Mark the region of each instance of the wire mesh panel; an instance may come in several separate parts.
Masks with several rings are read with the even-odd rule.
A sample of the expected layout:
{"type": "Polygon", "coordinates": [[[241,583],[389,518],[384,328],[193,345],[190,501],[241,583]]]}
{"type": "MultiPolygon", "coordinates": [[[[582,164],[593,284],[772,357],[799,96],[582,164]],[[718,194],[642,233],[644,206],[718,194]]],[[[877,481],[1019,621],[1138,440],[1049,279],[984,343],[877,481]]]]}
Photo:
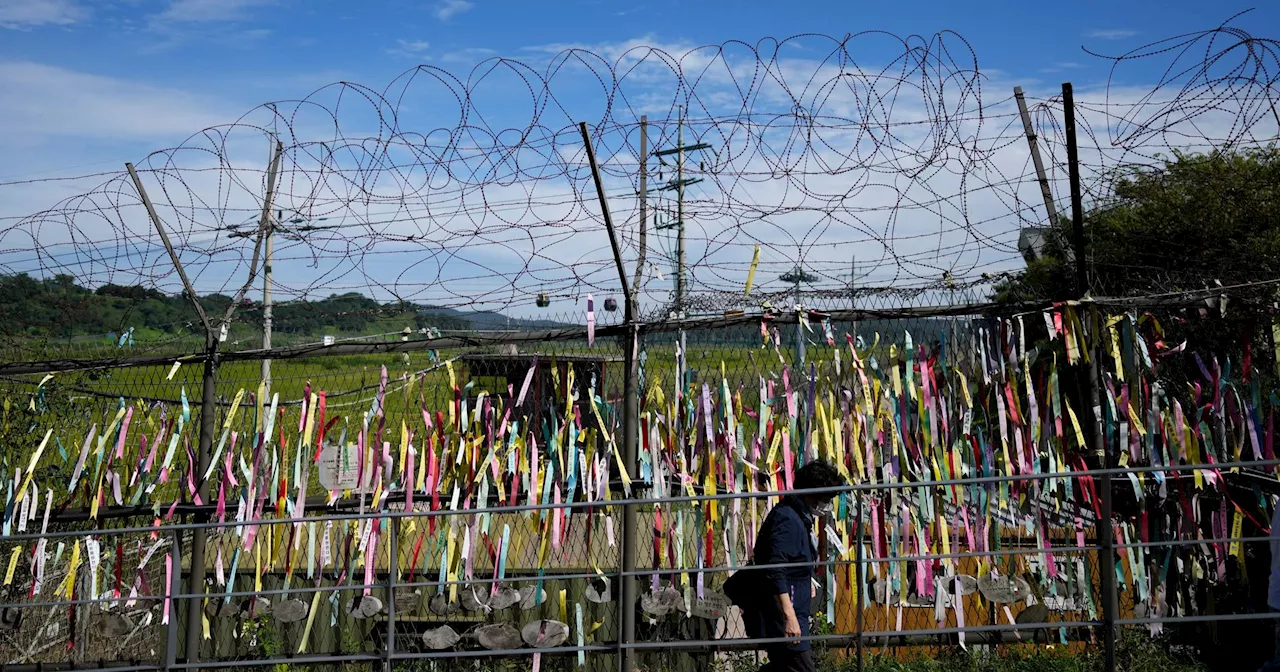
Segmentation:
{"type": "MultiPolygon", "coordinates": [[[[1269,454],[1226,453],[1204,458],[1215,436],[1234,435],[1237,448],[1261,435],[1248,429],[1249,403],[1237,398],[1240,414],[1219,416],[1227,430],[1180,433],[1181,404],[1160,392],[1168,376],[1132,320],[1121,313],[1107,320],[1096,359],[1103,368],[1099,396],[1106,409],[1099,429],[1109,460],[1098,461],[1086,436],[1088,347],[1087,314],[1068,307],[1007,318],[979,317],[850,320],[848,311],[733,318],[710,331],[650,330],[642,357],[646,389],[642,428],[650,454],[640,465],[651,470],[656,497],[787,491],[793,468],[816,458],[836,463],[855,490],[838,498],[824,560],[814,573],[823,593],[814,610],[833,642],[856,641],[871,648],[1008,644],[1097,645],[1096,624],[1104,620],[1105,571],[1115,573],[1116,620],[1141,624],[1153,634],[1180,626],[1155,621],[1259,610],[1256,596],[1224,611],[1212,596],[1239,582],[1250,540],[1235,533],[1213,534],[1229,520],[1265,522],[1272,505],[1258,490],[1247,507],[1201,489],[1216,478],[1209,463],[1272,459],[1269,454]],[[1101,466],[1140,470],[1114,476],[1114,541],[1102,542],[1101,466]],[[1128,406],[1151,409],[1155,420],[1139,418],[1128,406]],[[1211,546],[1198,539],[1237,539],[1211,546]],[[1184,471],[1163,469],[1177,463],[1191,465],[1184,471]]],[[[678,550],[652,558],[655,568],[668,561],[670,588],[655,571],[652,591],[700,591],[723,580],[703,577],[704,567],[745,565],[762,512],[735,498],[734,506],[676,502],[655,530],[655,551],[666,543],[678,550]]],[[[728,629],[717,637],[743,637],[728,629]]]]}
{"type": "MultiPolygon", "coordinates": [[[[479,654],[569,646],[603,669],[618,634],[620,516],[609,500],[626,496],[615,458],[621,378],[617,344],[552,342],[523,351],[515,346],[418,350],[400,355],[274,361],[270,389],[259,375],[259,361],[227,361],[217,368],[209,458],[198,460],[200,416],[200,364],[132,367],[10,379],[10,395],[24,394],[30,403],[7,417],[7,430],[40,457],[30,494],[19,492],[20,510],[13,510],[13,538],[37,532],[46,503],[54,509],[54,528],[76,518],[87,536],[102,522],[138,529],[120,545],[110,540],[91,537],[69,537],[43,554],[61,573],[44,578],[42,592],[29,595],[33,577],[18,571],[8,601],[25,628],[61,634],[55,644],[98,660],[112,660],[109,644],[129,652],[121,661],[137,661],[138,632],[150,644],[167,642],[162,622],[175,628],[177,647],[169,663],[187,659],[185,626],[201,627],[199,658],[224,664],[306,656],[378,659],[393,656],[430,660],[460,649],[479,654]],[[205,528],[201,597],[165,581],[192,577],[191,532],[205,528]],[[103,637],[98,629],[82,641],[68,636],[67,613],[80,623],[129,619],[130,631],[103,637]],[[70,593],[62,586],[45,622],[33,622],[41,597],[63,580],[74,550],[77,574],[70,593]],[[111,554],[117,545],[136,556],[149,551],[147,567],[136,568],[111,554]],[[187,536],[176,557],[168,539],[175,528],[187,536]],[[99,605],[96,597],[108,585],[125,593],[99,605]],[[126,611],[120,605],[133,588],[142,592],[126,611]],[[88,575],[101,585],[91,597],[88,575]],[[41,443],[40,428],[57,437],[41,443]]],[[[53,662],[40,651],[13,650],[14,656],[53,662]]],[[[147,661],[164,666],[166,650],[158,648],[147,661]]]]}

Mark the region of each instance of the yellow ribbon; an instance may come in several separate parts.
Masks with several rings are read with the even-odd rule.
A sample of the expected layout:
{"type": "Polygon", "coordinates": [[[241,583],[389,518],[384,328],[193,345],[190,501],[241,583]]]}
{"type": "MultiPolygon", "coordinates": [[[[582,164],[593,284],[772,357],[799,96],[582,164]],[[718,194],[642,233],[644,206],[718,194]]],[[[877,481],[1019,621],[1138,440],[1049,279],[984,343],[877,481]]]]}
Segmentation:
{"type": "Polygon", "coordinates": [[[755,244],[754,253],[750,266],[745,287],[744,296],[749,296],[751,290],[754,282],[754,278],[760,257],[761,249],[759,244],[755,244]]]}
{"type": "Polygon", "coordinates": [[[4,583],[7,586],[12,584],[18,559],[22,550],[22,546],[20,545],[13,549],[6,573],[4,583]]]}

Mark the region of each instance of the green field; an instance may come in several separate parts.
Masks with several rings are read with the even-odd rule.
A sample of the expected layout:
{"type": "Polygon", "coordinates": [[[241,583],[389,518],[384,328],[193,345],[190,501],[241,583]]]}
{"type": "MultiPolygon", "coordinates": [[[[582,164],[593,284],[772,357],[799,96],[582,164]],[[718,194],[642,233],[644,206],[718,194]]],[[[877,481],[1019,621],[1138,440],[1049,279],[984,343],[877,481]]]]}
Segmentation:
{"type": "MultiPolygon", "coordinates": [[[[126,449],[136,451],[142,434],[154,438],[162,413],[170,419],[178,413],[183,392],[192,408],[193,420],[185,432],[194,445],[202,384],[203,364],[188,363],[173,371],[170,365],[138,366],[58,373],[37,389],[44,376],[32,375],[0,380],[0,391],[8,401],[2,459],[9,472],[26,464],[48,428],[54,427],[67,457],[50,445],[38,465],[54,482],[68,480],[80,443],[93,424],[103,429],[114,417],[121,403],[137,404],[126,449]]],[[[286,433],[286,440],[294,439],[304,390],[327,393],[326,418],[342,417],[334,431],[346,427],[351,437],[361,426],[377,395],[383,366],[389,377],[382,405],[386,439],[398,446],[401,422],[419,434],[423,430],[422,410],[447,412],[453,398],[447,362],[453,361],[456,383],[473,401],[480,392],[507,397],[506,379],[458,358],[497,351],[493,346],[396,354],[324,356],[272,361],[272,393],[278,396],[285,424],[294,423],[294,429],[286,433]]],[[[712,398],[718,397],[721,375],[746,408],[757,408],[761,378],[772,382],[781,393],[783,362],[790,368],[794,362],[793,340],[785,339],[780,349],[760,347],[759,331],[736,329],[725,332],[690,333],[686,359],[695,395],[700,395],[702,382],[710,383],[712,398]]],[[[217,377],[218,421],[220,425],[238,392],[244,391],[235,430],[251,434],[256,410],[252,399],[262,379],[260,361],[233,361],[220,364],[217,377]]],[[[669,404],[675,388],[676,355],[675,332],[647,336],[643,343],[642,378],[646,398],[656,384],[669,404]]],[[[601,339],[591,348],[584,342],[557,342],[520,346],[521,357],[537,356],[545,361],[567,356],[606,356],[621,360],[621,345],[616,339],[601,339]]],[[[620,360],[604,363],[604,382],[595,392],[614,407],[621,398],[624,368],[620,360]]],[[[834,380],[834,350],[822,343],[808,347],[807,363],[819,367],[820,379],[834,380]]],[[[531,394],[563,406],[563,393],[548,386],[531,394]]],[[[852,383],[847,347],[841,353],[841,378],[852,383]]],[[[819,389],[824,398],[831,390],[819,389]]],[[[521,376],[514,381],[517,393],[521,376]]]]}

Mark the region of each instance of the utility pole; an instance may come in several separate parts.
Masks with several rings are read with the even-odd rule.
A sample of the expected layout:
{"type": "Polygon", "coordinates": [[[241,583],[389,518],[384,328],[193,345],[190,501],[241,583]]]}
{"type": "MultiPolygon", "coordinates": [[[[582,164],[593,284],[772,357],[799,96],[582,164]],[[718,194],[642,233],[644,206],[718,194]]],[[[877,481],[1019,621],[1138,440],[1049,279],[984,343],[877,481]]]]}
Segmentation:
{"type": "Polygon", "coordinates": [[[687,287],[684,200],[685,188],[704,181],[700,178],[685,179],[685,165],[686,153],[710,149],[710,144],[701,143],[685,146],[684,141],[684,106],[678,106],[677,146],[653,153],[660,159],[664,156],[676,155],[676,178],[661,187],[660,191],[676,190],[677,204],[677,217],[675,221],[660,225],[659,229],[677,228],[677,269],[675,281],[676,305],[679,314],[684,312],[687,287]]]}
{"type": "Polygon", "coordinates": [[[794,286],[795,306],[797,313],[797,352],[798,366],[802,367],[805,361],[805,342],[803,325],[800,318],[804,308],[802,304],[802,282],[811,283],[818,279],[804,270],[802,264],[798,264],[793,270],[779,277],[783,282],[792,282],[794,286]]]}
{"type": "MultiPolygon", "coordinates": [[[[684,200],[685,188],[702,181],[701,178],[685,179],[685,153],[710,149],[710,145],[705,142],[687,146],[684,143],[684,106],[678,106],[677,145],[674,147],[654,152],[657,157],[676,155],[676,179],[667,183],[660,191],[675,190],[677,199],[677,216],[675,221],[658,226],[658,229],[676,228],[677,232],[677,268],[675,282],[675,310],[677,319],[684,320],[686,316],[687,287],[684,200]]],[[[686,360],[686,332],[681,328],[678,338],[676,396],[678,402],[683,396],[687,375],[686,360]]]]}
{"type": "Polygon", "coordinates": [[[677,160],[677,179],[675,184],[677,191],[677,246],[678,268],[676,280],[676,293],[678,310],[683,314],[685,305],[686,279],[685,224],[684,219],[684,195],[685,191],[684,170],[685,149],[683,135],[683,106],[679,106],[678,111],[677,142],[676,152],[677,160]]]}
{"type": "MultiPolygon", "coordinates": [[[[647,115],[642,115],[640,121],[639,158],[638,194],[639,218],[639,249],[634,278],[632,284],[637,296],[641,283],[647,248],[647,222],[648,218],[647,197],[647,174],[648,158],[647,115]]],[[[636,309],[638,314],[638,305],[636,309]]]]}
{"type": "Polygon", "coordinates": [[[797,351],[797,362],[802,374],[806,356],[806,347],[803,324],[801,317],[804,309],[802,304],[801,291],[801,280],[804,276],[802,267],[797,266],[795,276],[795,298],[797,311],[797,327],[796,331],[797,351]]]}
{"type": "MultiPolygon", "coordinates": [[[[857,276],[856,253],[851,255],[850,303],[851,310],[857,311],[857,297],[856,293],[857,287],[856,280],[857,276]]],[[[851,318],[851,330],[856,341],[857,333],[857,316],[851,318]]]]}
{"type": "MultiPolygon", "coordinates": [[[[263,329],[262,348],[269,351],[272,347],[272,326],[273,308],[271,290],[272,275],[273,235],[276,226],[280,224],[283,219],[283,210],[277,210],[275,221],[267,222],[264,234],[263,297],[263,329]]],[[[272,381],[271,376],[271,358],[264,358],[261,364],[261,374],[266,398],[270,398],[272,381]]]]}
{"type": "MultiPolygon", "coordinates": [[[[273,269],[274,234],[278,232],[291,240],[300,240],[304,233],[327,228],[307,224],[312,221],[325,221],[328,217],[323,217],[313,220],[305,219],[295,210],[295,217],[286,222],[294,227],[286,227],[282,209],[276,209],[274,221],[267,215],[267,221],[260,226],[263,240],[263,320],[262,349],[267,350],[272,349],[273,319],[273,298],[271,289],[273,269]]],[[[264,385],[265,394],[269,399],[272,383],[270,358],[264,358],[261,367],[261,374],[264,385]]],[[[227,228],[233,237],[252,237],[254,233],[241,230],[235,225],[227,228]]]]}

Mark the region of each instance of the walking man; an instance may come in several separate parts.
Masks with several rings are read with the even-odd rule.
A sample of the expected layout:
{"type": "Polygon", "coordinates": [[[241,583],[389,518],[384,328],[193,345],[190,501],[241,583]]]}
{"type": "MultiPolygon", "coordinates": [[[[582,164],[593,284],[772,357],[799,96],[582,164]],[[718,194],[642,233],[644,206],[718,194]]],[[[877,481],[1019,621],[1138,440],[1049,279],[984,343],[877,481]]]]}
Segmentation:
{"type": "MultiPolygon", "coordinates": [[[[786,639],[789,641],[766,643],[768,662],[759,672],[814,672],[816,668],[809,642],[811,607],[817,550],[813,532],[815,519],[829,514],[836,493],[787,495],[770,511],[758,533],[750,568],[738,571],[725,586],[726,594],[742,609],[746,634],[752,638],[786,639]],[[796,566],[770,567],[790,563],[796,566]]],[[[815,460],[799,468],[794,479],[794,490],[802,490],[837,487],[845,484],[836,469],[827,462],[815,460]]]]}

